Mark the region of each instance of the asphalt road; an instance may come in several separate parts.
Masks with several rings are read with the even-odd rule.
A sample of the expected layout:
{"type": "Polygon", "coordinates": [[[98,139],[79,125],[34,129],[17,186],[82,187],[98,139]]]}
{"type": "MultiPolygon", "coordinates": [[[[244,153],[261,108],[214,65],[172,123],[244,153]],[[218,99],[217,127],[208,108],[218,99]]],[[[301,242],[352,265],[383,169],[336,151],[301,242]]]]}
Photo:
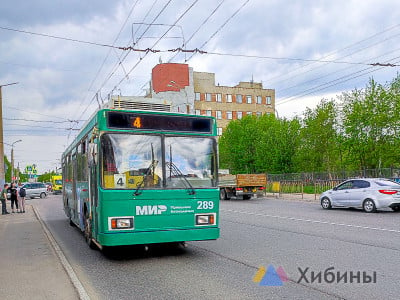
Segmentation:
{"type": "Polygon", "coordinates": [[[90,250],[78,229],[71,227],[62,210],[61,196],[50,195],[47,199],[28,200],[35,205],[92,299],[306,299],[398,299],[400,275],[400,213],[385,211],[374,214],[367,214],[358,210],[344,209],[322,210],[317,203],[263,199],[221,201],[221,238],[216,241],[188,242],[188,248],[151,248],[147,252],[141,247],[130,247],[120,248],[106,255],[99,251],[90,250]],[[288,281],[283,281],[281,286],[261,285],[269,282],[266,274],[261,284],[252,281],[261,266],[267,268],[270,264],[277,270],[281,266],[288,277],[288,281]],[[338,273],[341,278],[337,283],[338,273]],[[363,278],[363,272],[368,276],[363,278]]]}

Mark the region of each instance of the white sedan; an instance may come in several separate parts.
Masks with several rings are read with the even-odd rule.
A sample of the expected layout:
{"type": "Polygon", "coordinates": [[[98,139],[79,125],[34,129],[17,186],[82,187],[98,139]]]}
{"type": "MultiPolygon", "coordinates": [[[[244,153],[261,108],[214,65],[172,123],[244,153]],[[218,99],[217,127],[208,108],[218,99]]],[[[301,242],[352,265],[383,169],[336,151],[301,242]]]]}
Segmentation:
{"type": "Polygon", "coordinates": [[[394,211],[400,211],[400,184],[387,179],[377,178],[364,178],[360,179],[353,179],[347,180],[330,190],[323,192],[320,197],[320,201],[322,208],[327,209],[334,207],[348,207],[361,208],[366,212],[376,212],[377,209],[384,208],[390,208],[394,211]]]}

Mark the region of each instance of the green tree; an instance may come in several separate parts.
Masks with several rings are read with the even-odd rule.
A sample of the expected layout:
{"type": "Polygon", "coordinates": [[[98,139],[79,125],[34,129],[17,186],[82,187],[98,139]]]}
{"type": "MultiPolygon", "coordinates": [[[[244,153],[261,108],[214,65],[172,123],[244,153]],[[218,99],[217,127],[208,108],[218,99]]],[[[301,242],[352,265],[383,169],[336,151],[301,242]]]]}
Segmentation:
{"type": "Polygon", "coordinates": [[[233,174],[241,173],[292,172],[293,168],[292,158],[294,154],[296,147],[298,133],[300,126],[298,120],[277,119],[272,115],[264,115],[260,117],[252,116],[247,116],[243,119],[230,122],[224,133],[220,138],[219,143],[220,164],[221,168],[229,168],[233,174]]]}
{"type": "Polygon", "coordinates": [[[305,111],[300,132],[300,141],[295,155],[296,167],[298,171],[319,172],[326,171],[331,172],[341,168],[341,160],[342,154],[341,149],[341,145],[339,137],[338,114],[338,109],[334,100],[322,100],[313,111],[309,108],[305,111]]]}
{"type": "Polygon", "coordinates": [[[219,142],[220,167],[229,169],[233,174],[242,173],[252,173],[256,172],[255,159],[256,145],[256,141],[258,137],[258,133],[257,120],[255,116],[247,116],[243,118],[244,119],[231,121],[225,130],[224,134],[220,137],[219,142]]]}
{"type": "Polygon", "coordinates": [[[348,155],[348,163],[355,169],[391,167],[397,165],[400,157],[398,154],[399,144],[398,138],[399,128],[399,104],[398,79],[394,81],[386,87],[376,83],[372,78],[364,90],[354,90],[349,93],[345,93],[343,99],[343,119],[344,139],[348,155]]]}
{"type": "Polygon", "coordinates": [[[10,183],[11,181],[11,164],[7,157],[8,156],[4,156],[4,164],[6,168],[5,175],[5,182],[10,183]]]}

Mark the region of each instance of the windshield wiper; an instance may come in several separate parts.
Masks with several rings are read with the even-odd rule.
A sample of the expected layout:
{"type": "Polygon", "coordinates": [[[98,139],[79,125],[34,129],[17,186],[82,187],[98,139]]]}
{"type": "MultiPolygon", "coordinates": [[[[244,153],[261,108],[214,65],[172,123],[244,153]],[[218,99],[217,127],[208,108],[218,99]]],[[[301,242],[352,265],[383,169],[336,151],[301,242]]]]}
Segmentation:
{"type": "Polygon", "coordinates": [[[190,182],[189,182],[185,176],[176,165],[172,162],[166,162],[166,166],[170,169],[172,175],[173,175],[181,179],[184,183],[185,187],[188,191],[189,196],[190,195],[194,195],[196,193],[193,187],[190,182]]]}
{"type": "Polygon", "coordinates": [[[158,163],[158,161],[157,160],[153,160],[148,167],[146,172],[143,177],[143,180],[138,184],[136,189],[133,194],[134,196],[138,196],[138,195],[142,194],[141,189],[143,187],[144,183],[146,177],[152,173],[154,177],[154,171],[158,163]]]}

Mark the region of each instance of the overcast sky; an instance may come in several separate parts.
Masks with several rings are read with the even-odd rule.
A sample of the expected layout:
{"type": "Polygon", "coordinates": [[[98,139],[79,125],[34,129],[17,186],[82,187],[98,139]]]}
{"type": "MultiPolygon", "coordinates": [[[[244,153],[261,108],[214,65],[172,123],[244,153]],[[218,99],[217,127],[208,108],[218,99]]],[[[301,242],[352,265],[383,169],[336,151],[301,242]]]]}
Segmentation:
{"type": "MultiPolygon", "coordinates": [[[[196,71],[215,73],[217,84],[230,86],[253,79],[276,91],[276,107],[279,117],[291,118],[302,113],[307,107],[313,107],[323,98],[331,99],[345,91],[365,87],[370,77],[381,83],[393,80],[400,67],[372,67],[371,63],[400,63],[400,3],[396,0],[338,0],[334,1],[258,0],[58,0],[2,0],[0,7],[0,86],[18,81],[17,85],[3,87],[4,142],[10,144],[22,139],[14,145],[15,160],[22,169],[28,164],[37,164],[40,173],[59,167],[61,154],[77,133],[76,129],[97,109],[96,92],[100,102],[110,94],[143,95],[150,79],[151,69],[160,61],[182,63],[186,61],[196,71]],[[122,47],[133,46],[137,49],[151,48],[162,51],[155,53],[124,51],[109,46],[122,47]],[[198,48],[210,54],[175,53],[166,50],[181,48],[190,50],[198,48]]],[[[5,145],[5,154],[10,157],[11,146],[5,145]]]]}

